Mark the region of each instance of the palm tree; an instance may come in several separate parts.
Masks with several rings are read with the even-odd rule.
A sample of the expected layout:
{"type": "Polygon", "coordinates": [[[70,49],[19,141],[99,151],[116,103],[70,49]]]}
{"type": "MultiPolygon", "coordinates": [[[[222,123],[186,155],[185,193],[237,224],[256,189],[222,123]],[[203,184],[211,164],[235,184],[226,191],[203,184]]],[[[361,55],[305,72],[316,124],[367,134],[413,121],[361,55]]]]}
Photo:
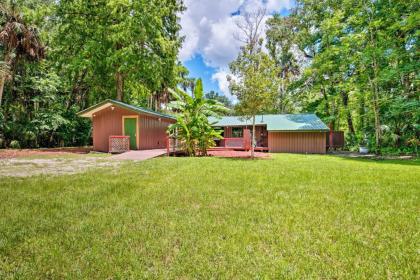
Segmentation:
{"type": "Polygon", "coordinates": [[[2,75],[6,76],[10,73],[8,65],[3,61],[0,60],[0,76],[4,76],[2,75]]]}
{"type": "Polygon", "coordinates": [[[208,119],[211,116],[217,117],[222,113],[224,113],[229,110],[221,103],[215,100],[211,100],[204,97],[201,79],[198,79],[195,85],[194,95],[192,96],[181,90],[170,90],[175,100],[169,103],[169,107],[179,112],[176,123],[170,126],[168,130],[172,137],[176,137],[182,145],[186,153],[190,156],[195,156],[198,152],[202,155],[207,155],[207,149],[210,147],[215,145],[214,139],[222,139],[221,132],[214,129],[208,119]]]}
{"type": "Polygon", "coordinates": [[[1,3],[0,6],[0,47],[3,51],[3,55],[4,55],[2,71],[0,71],[0,107],[1,105],[4,87],[7,75],[5,69],[10,69],[15,60],[22,58],[26,60],[31,61],[42,59],[44,56],[44,48],[41,43],[36,29],[27,25],[24,21],[22,17],[18,12],[14,4],[1,3]]]}

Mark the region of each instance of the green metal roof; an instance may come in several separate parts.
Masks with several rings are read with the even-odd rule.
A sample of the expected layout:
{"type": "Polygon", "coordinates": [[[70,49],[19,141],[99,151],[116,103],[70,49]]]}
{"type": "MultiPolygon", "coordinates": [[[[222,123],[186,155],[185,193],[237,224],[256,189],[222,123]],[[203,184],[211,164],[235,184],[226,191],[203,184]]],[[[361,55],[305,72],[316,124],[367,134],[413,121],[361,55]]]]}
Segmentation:
{"type": "Polygon", "coordinates": [[[109,99],[107,99],[78,113],[78,115],[82,116],[83,117],[90,117],[94,112],[102,110],[104,106],[110,105],[114,105],[129,110],[134,111],[138,113],[143,113],[171,119],[177,119],[173,116],[169,115],[158,112],[141,107],[128,104],[120,101],[109,99]]]}
{"type": "MultiPolygon", "coordinates": [[[[255,121],[256,125],[266,125],[268,131],[329,131],[329,128],[314,114],[270,114],[268,115],[257,115],[255,121]]],[[[248,126],[252,125],[252,119],[246,119],[240,116],[228,116],[218,119],[213,117],[209,118],[210,122],[214,123],[213,126],[218,126],[222,127],[229,126],[248,126]]]]}

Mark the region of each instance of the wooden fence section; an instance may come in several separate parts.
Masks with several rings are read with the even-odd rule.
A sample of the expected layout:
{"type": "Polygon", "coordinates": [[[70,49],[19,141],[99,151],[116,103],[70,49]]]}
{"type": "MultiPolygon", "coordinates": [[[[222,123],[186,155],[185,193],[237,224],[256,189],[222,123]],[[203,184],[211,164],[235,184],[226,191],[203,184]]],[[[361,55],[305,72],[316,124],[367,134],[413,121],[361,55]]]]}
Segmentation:
{"type": "Polygon", "coordinates": [[[343,148],[345,144],[344,133],[343,131],[331,131],[328,135],[326,143],[327,143],[327,147],[331,149],[342,148],[343,148]],[[331,143],[333,144],[330,144],[331,143]]]}

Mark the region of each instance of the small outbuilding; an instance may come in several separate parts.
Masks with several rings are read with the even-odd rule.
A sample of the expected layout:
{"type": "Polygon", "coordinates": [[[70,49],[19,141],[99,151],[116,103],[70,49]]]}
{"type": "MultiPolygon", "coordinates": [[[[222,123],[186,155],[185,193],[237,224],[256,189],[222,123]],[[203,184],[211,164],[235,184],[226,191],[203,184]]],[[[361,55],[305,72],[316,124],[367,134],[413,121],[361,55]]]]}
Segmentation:
{"type": "Polygon", "coordinates": [[[158,149],[166,148],[167,130],[169,125],[176,122],[175,117],[140,107],[127,104],[123,102],[108,99],[80,112],[79,116],[92,119],[92,129],[93,147],[94,151],[109,152],[115,151],[112,149],[128,150],[126,149],[135,150],[158,149]],[[114,147],[115,142],[117,146],[126,145],[126,148],[114,147]]]}
{"type": "MultiPolygon", "coordinates": [[[[255,133],[256,145],[255,149],[263,151],[293,153],[317,153],[321,154],[326,153],[326,142],[329,129],[315,114],[270,114],[266,115],[256,115],[256,128],[255,133]]],[[[224,138],[218,143],[219,147],[224,147],[238,149],[243,149],[246,135],[252,132],[252,120],[239,116],[227,116],[220,119],[212,118],[213,126],[222,129],[224,138]]]]}

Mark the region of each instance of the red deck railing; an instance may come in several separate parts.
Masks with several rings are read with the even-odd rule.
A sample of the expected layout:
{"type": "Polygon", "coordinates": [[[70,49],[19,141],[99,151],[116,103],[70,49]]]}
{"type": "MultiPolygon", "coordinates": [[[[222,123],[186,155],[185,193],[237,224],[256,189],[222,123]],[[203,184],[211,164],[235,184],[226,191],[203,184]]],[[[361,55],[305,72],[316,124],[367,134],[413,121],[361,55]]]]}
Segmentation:
{"type": "Polygon", "coordinates": [[[219,147],[235,149],[251,150],[251,138],[249,133],[244,133],[244,137],[232,137],[230,138],[226,137],[220,140],[220,142],[219,147]]]}
{"type": "Polygon", "coordinates": [[[244,138],[225,138],[220,140],[220,147],[233,148],[244,148],[245,145],[244,141],[245,142],[244,138]]]}
{"type": "MultiPolygon", "coordinates": [[[[209,149],[210,150],[243,150],[247,151],[251,150],[251,135],[249,130],[245,128],[244,133],[244,137],[226,137],[220,140],[217,146],[209,149]]],[[[168,157],[171,153],[175,153],[181,149],[181,143],[172,137],[166,137],[166,149],[168,157]]],[[[254,148],[257,151],[268,151],[268,147],[258,146],[254,148]]]]}

